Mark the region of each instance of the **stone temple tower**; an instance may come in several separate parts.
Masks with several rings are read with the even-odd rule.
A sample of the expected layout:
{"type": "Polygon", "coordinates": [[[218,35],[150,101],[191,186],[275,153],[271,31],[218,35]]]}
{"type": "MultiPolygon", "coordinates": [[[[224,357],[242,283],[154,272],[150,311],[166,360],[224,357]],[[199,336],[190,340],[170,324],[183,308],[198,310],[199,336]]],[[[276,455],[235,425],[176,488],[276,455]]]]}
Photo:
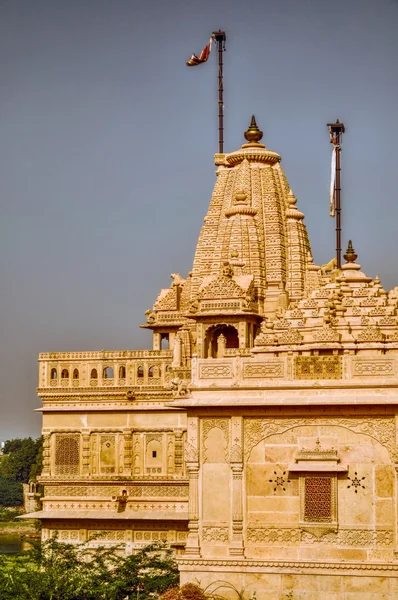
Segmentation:
{"type": "MultiPolygon", "coordinates": [[[[235,348],[247,349],[252,347],[260,324],[265,317],[271,318],[304,296],[307,266],[311,260],[310,246],[306,228],[303,222],[304,216],[296,207],[296,202],[280,163],[282,158],[259,142],[264,134],[258,129],[254,115],[249,128],[245,134],[246,142],[241,149],[230,154],[216,154],[217,181],[198,241],[192,270],[187,280],[176,277],[169,291],[163,290],[149,315],[148,326],[154,329],[154,348],[159,348],[161,336],[175,339],[176,329],[183,324],[190,335],[179,333],[176,344],[187,344],[188,337],[192,338],[188,345],[201,357],[220,357],[227,350],[235,348]]],[[[177,365],[181,354],[187,357],[188,350],[185,346],[182,351],[176,350],[177,365]]]]}

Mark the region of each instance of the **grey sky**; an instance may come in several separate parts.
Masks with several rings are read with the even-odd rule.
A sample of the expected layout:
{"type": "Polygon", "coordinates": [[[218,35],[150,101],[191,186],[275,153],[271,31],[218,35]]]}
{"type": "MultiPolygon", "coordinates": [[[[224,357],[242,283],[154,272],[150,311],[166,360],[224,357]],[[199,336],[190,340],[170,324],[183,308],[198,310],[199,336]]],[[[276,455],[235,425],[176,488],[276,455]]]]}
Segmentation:
{"type": "Polygon", "coordinates": [[[285,172],[305,216],[316,264],[328,261],[334,254],[334,221],[328,217],[330,151],[326,122],[340,118],[347,128],[343,143],[343,246],[351,237],[365,273],[379,276],[388,290],[398,284],[398,209],[396,187],[398,124],[398,2],[394,0],[245,0],[0,0],[0,439],[40,433],[40,417],[31,411],[40,405],[35,393],[38,351],[149,347],[150,334],[137,328],[161,288],[169,285],[171,271],[185,275],[191,267],[197,238],[215,180],[212,154],[217,151],[216,56],[200,67],[188,69],[184,64],[192,52],[200,53],[213,29],[224,28],[228,35],[225,57],[225,149],[230,152],[240,146],[252,112],[263,131],[265,144],[282,155],[285,172]]]}

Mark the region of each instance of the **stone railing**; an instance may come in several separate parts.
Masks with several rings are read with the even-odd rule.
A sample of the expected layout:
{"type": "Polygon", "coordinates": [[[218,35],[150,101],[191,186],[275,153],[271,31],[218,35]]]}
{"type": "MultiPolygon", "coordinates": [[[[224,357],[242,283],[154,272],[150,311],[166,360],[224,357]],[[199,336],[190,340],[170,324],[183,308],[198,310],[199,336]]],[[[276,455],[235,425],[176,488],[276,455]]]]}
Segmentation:
{"type": "Polygon", "coordinates": [[[276,357],[244,356],[226,357],[215,359],[193,359],[192,368],[193,379],[192,383],[194,387],[223,386],[262,387],[277,386],[289,381],[335,381],[350,380],[359,384],[360,380],[375,381],[379,386],[383,378],[387,384],[391,384],[398,379],[398,355],[392,353],[387,355],[371,356],[358,354],[344,355],[319,355],[307,356],[299,355],[276,357]]]}
{"type": "Polygon", "coordinates": [[[162,387],[168,384],[171,378],[172,351],[167,350],[161,351],[143,350],[145,351],[122,351],[44,353],[39,355],[39,388],[88,388],[138,387],[162,387]]]}

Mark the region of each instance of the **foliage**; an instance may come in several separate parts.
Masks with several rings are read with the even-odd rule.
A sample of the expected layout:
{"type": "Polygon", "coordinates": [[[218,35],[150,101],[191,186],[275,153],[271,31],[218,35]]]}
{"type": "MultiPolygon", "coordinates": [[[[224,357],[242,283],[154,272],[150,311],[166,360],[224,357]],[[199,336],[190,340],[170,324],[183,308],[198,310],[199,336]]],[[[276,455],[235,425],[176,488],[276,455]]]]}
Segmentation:
{"type": "Polygon", "coordinates": [[[0,555],[0,599],[5,600],[151,600],[178,583],[178,570],[171,551],[161,544],[150,545],[131,556],[123,556],[120,548],[90,548],[86,543],[76,546],[60,543],[55,538],[34,546],[32,550],[16,556],[0,555]]]}
{"type": "Polygon", "coordinates": [[[22,484],[19,482],[13,481],[3,478],[0,473],[0,507],[12,507],[21,506],[23,503],[23,493],[22,484]]]}
{"type": "Polygon", "coordinates": [[[22,512],[21,508],[10,508],[1,506],[1,498],[0,501],[0,522],[9,522],[14,520],[14,519],[22,514],[22,512]]]}
{"type": "Polygon", "coordinates": [[[0,477],[15,482],[27,483],[31,478],[35,479],[41,470],[42,452],[42,437],[35,440],[31,438],[16,438],[5,442],[3,450],[3,455],[0,459],[0,477]]]}

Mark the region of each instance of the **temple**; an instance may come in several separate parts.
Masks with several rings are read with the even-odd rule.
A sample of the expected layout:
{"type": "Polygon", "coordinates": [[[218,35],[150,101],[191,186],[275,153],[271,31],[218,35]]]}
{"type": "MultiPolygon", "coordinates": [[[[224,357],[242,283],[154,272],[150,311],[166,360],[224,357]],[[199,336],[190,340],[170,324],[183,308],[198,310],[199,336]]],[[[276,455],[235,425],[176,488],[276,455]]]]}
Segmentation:
{"type": "Polygon", "coordinates": [[[143,326],[152,333],[153,349],[40,354],[38,394],[42,400],[44,449],[42,511],[33,514],[42,520],[44,540],[57,531],[62,542],[123,543],[128,553],[152,541],[164,540],[176,549],[182,582],[199,580],[203,586],[222,580],[261,600],[285,598],[338,599],[398,598],[397,479],[398,287],[387,293],[379,279],[366,276],[350,241],[340,270],[334,263],[315,265],[304,220],[281,166],[281,157],[261,144],[262,134],[253,117],[242,148],[234,152],[214,155],[218,178],[198,241],[192,270],[185,278],[175,272],[170,287],[161,290],[143,326]]]}

